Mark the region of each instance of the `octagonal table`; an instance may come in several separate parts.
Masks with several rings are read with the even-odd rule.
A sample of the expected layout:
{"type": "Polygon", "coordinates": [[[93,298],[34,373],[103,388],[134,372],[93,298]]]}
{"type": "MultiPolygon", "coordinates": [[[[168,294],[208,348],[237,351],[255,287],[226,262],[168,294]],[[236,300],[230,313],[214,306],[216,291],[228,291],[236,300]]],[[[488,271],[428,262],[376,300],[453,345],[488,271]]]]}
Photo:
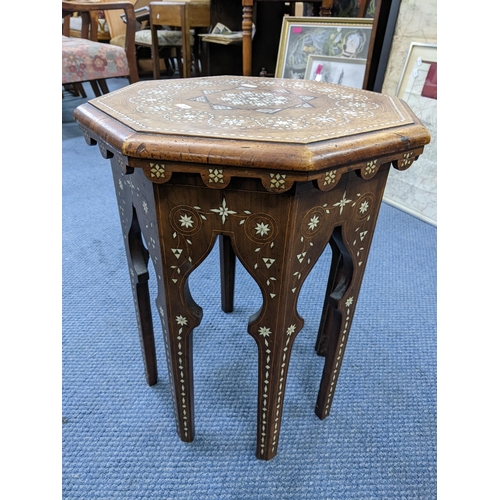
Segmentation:
{"type": "Polygon", "coordinates": [[[231,311],[234,280],[234,253],[262,290],[263,306],[249,319],[248,332],[257,342],[259,363],[257,433],[257,457],[266,460],[276,456],[287,373],[293,341],[304,324],[296,308],[301,286],[328,243],[332,248],[332,263],[315,350],[326,358],[315,409],[320,420],[329,415],[390,165],[401,170],[410,167],[430,140],[428,132],[405,103],[391,96],[312,81],[226,76],[140,82],[87,102],[74,111],[88,145],[98,144],[101,154],[111,161],[138,322],[148,384],[157,382],[157,369],[148,284],[148,262],[150,257],[158,285],[157,307],[161,318],[179,437],[184,441],[194,440],[192,330],[201,323],[202,311],[190,295],[187,276],[204,260],[220,236],[223,310],[231,311]]]}

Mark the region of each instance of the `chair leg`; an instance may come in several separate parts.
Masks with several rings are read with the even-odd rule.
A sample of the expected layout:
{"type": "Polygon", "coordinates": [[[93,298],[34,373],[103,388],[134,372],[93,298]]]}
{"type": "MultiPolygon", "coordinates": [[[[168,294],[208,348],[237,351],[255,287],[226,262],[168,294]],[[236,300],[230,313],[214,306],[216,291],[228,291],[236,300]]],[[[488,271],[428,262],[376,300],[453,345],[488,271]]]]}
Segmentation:
{"type": "Polygon", "coordinates": [[[160,79],[160,59],[159,52],[160,50],[158,42],[157,28],[153,25],[151,28],[151,55],[153,67],[153,79],[157,80],[160,79]]]}
{"type": "Polygon", "coordinates": [[[190,78],[191,76],[192,55],[191,48],[190,38],[190,34],[189,30],[184,30],[183,28],[182,33],[182,46],[183,68],[183,72],[182,76],[185,78],[190,78]]]}
{"type": "Polygon", "coordinates": [[[105,94],[109,93],[109,89],[107,85],[107,83],[105,79],[99,79],[101,80],[97,80],[98,84],[101,89],[103,94],[105,94]]]}
{"type": "Polygon", "coordinates": [[[196,42],[194,46],[192,49],[192,66],[193,64],[194,73],[196,77],[200,77],[202,73],[201,66],[201,57],[196,42]]]}
{"type": "Polygon", "coordinates": [[[179,48],[175,48],[176,53],[176,57],[178,69],[179,77],[183,77],[184,71],[184,64],[182,56],[181,51],[179,48]]]}
{"type": "MultiPolygon", "coordinates": [[[[80,83],[72,83],[70,84],[64,84],[63,86],[66,91],[70,92],[73,96],[78,97],[86,98],[87,96],[82,84],[80,83]]],[[[64,93],[63,96],[64,98],[64,93]]]]}
{"type": "Polygon", "coordinates": [[[175,72],[175,65],[172,61],[170,54],[168,55],[165,54],[163,58],[166,70],[166,73],[168,77],[174,76],[175,72]]]}
{"type": "Polygon", "coordinates": [[[87,98],[87,95],[82,84],[80,83],[75,83],[74,86],[78,94],[83,98],[87,98]]]}
{"type": "Polygon", "coordinates": [[[99,87],[97,83],[97,81],[91,81],[89,82],[92,88],[96,98],[102,95],[99,87]]]}

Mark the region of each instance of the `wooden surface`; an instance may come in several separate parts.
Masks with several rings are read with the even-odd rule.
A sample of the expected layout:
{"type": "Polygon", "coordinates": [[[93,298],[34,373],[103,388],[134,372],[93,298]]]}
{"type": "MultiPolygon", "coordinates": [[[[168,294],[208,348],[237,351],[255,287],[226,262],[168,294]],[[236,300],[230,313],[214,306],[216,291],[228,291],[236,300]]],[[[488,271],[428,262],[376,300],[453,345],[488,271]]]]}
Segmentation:
{"type": "Polygon", "coordinates": [[[290,170],[297,172],[317,172],[330,167],[346,167],[346,156],[350,163],[360,160],[384,158],[423,146],[430,140],[427,132],[403,101],[391,96],[317,82],[255,77],[213,77],[209,78],[192,78],[182,83],[178,80],[140,82],[109,95],[95,99],[77,111],[77,119],[85,123],[90,121],[99,133],[105,133],[110,125],[116,132],[108,139],[110,144],[128,157],[192,163],[195,169],[200,164],[216,164],[240,168],[290,170]]]}
{"type": "Polygon", "coordinates": [[[186,442],[194,440],[194,400],[191,332],[202,322],[202,309],[195,303],[189,290],[188,276],[204,260],[219,237],[222,254],[222,309],[232,311],[235,254],[261,289],[263,306],[249,319],[248,332],[256,341],[259,357],[256,457],[267,460],[277,454],[288,367],[293,343],[304,322],[296,308],[302,284],[327,245],[332,247],[331,271],[325,295],[317,298],[325,301],[315,351],[326,358],[315,410],[321,420],[329,415],[390,165],[402,170],[409,168],[429,141],[429,135],[407,107],[397,99],[323,83],[292,85],[292,81],[221,77],[171,81],[169,86],[162,81],[134,85],[81,106],[74,112],[89,146],[97,144],[102,155],[111,160],[148,384],[157,383],[157,368],[147,283],[149,258],[159,287],[156,302],[162,325],[179,437],[186,442]],[[317,120],[323,123],[323,132],[311,130],[317,120]],[[239,137],[238,127],[246,127],[247,137],[239,137]],[[304,119],[305,127],[293,127],[304,119]]]}

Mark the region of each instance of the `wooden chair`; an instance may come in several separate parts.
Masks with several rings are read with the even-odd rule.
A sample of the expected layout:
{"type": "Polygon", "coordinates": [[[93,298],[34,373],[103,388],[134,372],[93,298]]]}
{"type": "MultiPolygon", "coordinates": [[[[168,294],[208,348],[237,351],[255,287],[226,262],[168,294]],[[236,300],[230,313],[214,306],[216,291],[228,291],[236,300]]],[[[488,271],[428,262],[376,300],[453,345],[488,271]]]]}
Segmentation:
{"type": "Polygon", "coordinates": [[[191,76],[191,70],[194,58],[196,75],[200,76],[200,65],[203,66],[201,59],[201,41],[197,35],[200,30],[210,28],[210,1],[172,1],[150,2],[151,49],[153,64],[153,73],[154,79],[160,79],[160,48],[166,45],[166,41],[161,41],[159,34],[163,32],[162,28],[166,26],[170,28],[180,28],[181,45],[182,57],[181,65],[179,71],[185,79],[191,76]]]}
{"type": "Polygon", "coordinates": [[[62,85],[74,84],[78,85],[86,81],[90,82],[96,96],[109,92],[106,82],[106,78],[128,77],[131,84],[139,80],[136,60],[134,39],[136,27],[134,8],[132,3],[125,1],[104,3],[98,2],[74,2],[62,1],[63,30],[62,47],[62,85]],[[101,10],[124,10],[127,21],[126,30],[126,39],[124,48],[97,42],[97,24],[91,20],[101,10]],[[69,17],[76,12],[81,16],[82,22],[80,37],[76,38],[70,36],[69,27],[69,17]]]}
{"type": "MultiPolygon", "coordinates": [[[[109,42],[110,36],[108,28],[106,19],[101,17],[98,12],[91,12],[91,23],[92,29],[97,29],[97,41],[102,42],[109,42]]],[[[82,22],[82,18],[77,14],[79,13],[74,13],[70,18],[66,18],[64,22],[69,22],[69,36],[74,37],[81,37],[82,22]]]]}

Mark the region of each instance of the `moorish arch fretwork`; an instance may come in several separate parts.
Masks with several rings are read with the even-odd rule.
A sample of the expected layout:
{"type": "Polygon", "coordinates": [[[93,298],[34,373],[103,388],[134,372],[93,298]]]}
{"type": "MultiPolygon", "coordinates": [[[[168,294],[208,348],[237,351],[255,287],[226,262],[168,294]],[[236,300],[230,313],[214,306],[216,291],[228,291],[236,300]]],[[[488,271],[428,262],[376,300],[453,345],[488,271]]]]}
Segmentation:
{"type": "Polygon", "coordinates": [[[220,238],[222,307],[228,313],[233,307],[235,258],[239,259],[262,291],[263,305],[250,319],[247,330],[256,342],[259,359],[256,457],[267,460],[276,456],[284,407],[286,379],[294,341],[305,323],[296,306],[303,284],[328,244],[332,249],[332,261],[326,290],[322,298],[324,306],[315,351],[325,358],[315,411],[320,420],[329,415],[351,327],[390,166],[403,170],[412,166],[431,137],[406,104],[395,97],[319,82],[287,79],[223,76],[141,82],[92,100],[76,109],[75,115],[88,145],[98,144],[103,156],[111,162],[148,384],[156,384],[157,372],[148,283],[149,273],[157,279],[156,307],[160,317],[179,437],[184,441],[194,440],[193,328],[203,328],[201,308],[194,302],[189,289],[189,276],[202,262],[220,238]]]}

